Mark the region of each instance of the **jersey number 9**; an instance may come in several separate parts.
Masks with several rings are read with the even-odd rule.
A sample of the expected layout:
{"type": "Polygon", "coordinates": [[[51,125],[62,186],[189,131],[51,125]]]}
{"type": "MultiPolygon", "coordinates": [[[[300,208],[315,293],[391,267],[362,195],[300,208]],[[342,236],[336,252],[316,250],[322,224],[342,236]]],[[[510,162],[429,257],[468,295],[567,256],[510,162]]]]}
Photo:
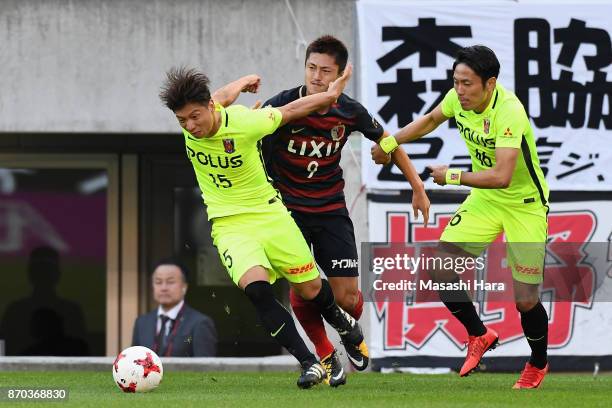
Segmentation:
{"type": "Polygon", "coordinates": [[[319,165],[317,161],[311,161],[307,166],[307,168],[306,168],[309,173],[308,177],[306,178],[312,178],[315,173],[316,173],[318,169],[318,165],[319,165]]]}

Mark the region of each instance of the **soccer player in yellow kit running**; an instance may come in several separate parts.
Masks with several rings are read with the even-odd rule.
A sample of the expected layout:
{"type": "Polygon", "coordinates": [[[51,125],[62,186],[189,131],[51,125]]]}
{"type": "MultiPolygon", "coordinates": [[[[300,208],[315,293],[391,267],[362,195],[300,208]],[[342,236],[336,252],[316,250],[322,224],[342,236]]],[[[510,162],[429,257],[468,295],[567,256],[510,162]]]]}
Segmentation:
{"type": "Polygon", "coordinates": [[[344,74],[330,85],[327,91],[280,107],[255,110],[239,105],[224,108],[213,101],[217,98],[236,97],[242,91],[256,91],[261,80],[255,75],[244,77],[227,85],[211,96],[208,86],[209,80],[204,74],[183,68],[170,70],[160,95],[161,100],[175,115],[183,130],[187,155],[193,166],[212,224],[212,236],[222,261],[234,283],[242,289],[255,307],[259,317],[267,331],[301,363],[302,371],[297,383],[300,388],[308,388],[323,381],[326,377],[325,370],[309,350],[298,333],[292,317],[286,308],[274,298],[271,285],[277,278],[286,278],[296,292],[319,307],[322,317],[336,329],[347,346],[347,351],[356,355],[368,354],[361,329],[357,322],[337,306],[329,282],[321,279],[309,249],[301,233],[265,173],[259,150],[260,140],[285,123],[330,105],[338,98],[351,74],[350,66],[344,74]]]}
{"type": "MultiPolygon", "coordinates": [[[[547,236],[548,189],[537,155],[533,131],[523,105],[514,94],[497,82],[500,64],[493,51],[484,46],[477,45],[459,50],[453,66],[454,87],[434,110],[404,127],[393,136],[383,139],[379,146],[372,147],[372,155],[376,162],[386,161],[389,155],[399,144],[415,140],[431,132],[452,116],[456,119],[460,134],[468,148],[472,163],[472,172],[465,172],[445,166],[429,166],[435,183],[442,186],[448,184],[471,186],[472,190],[442,234],[439,248],[443,253],[476,256],[503,231],[508,243],[508,259],[512,269],[516,306],[520,313],[522,327],[531,349],[531,357],[513,388],[538,388],[548,370],[547,358],[548,316],[539,299],[538,286],[543,280],[544,248],[547,236]],[[530,243],[520,245],[521,251],[516,251],[517,243],[530,243]]],[[[452,313],[466,328],[469,335],[468,354],[460,372],[461,376],[469,375],[478,365],[483,354],[497,344],[498,334],[483,325],[466,291],[439,291],[441,299],[452,313]]],[[[460,278],[453,272],[435,271],[441,281],[454,281],[460,278]]]]}

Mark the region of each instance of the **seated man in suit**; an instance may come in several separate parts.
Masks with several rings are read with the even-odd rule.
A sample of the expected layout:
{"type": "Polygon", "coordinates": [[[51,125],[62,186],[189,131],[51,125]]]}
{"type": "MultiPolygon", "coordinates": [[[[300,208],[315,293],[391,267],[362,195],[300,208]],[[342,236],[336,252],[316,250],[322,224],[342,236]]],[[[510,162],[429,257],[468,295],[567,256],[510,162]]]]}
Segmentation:
{"type": "Polygon", "coordinates": [[[159,305],[154,311],[138,317],[134,325],[132,346],[145,346],[155,351],[159,356],[190,357],[215,356],[216,352],[217,335],[214,323],[209,317],[188,306],[183,300],[187,291],[188,270],[181,263],[174,259],[168,258],[157,263],[152,276],[152,282],[154,298],[159,305]]]}

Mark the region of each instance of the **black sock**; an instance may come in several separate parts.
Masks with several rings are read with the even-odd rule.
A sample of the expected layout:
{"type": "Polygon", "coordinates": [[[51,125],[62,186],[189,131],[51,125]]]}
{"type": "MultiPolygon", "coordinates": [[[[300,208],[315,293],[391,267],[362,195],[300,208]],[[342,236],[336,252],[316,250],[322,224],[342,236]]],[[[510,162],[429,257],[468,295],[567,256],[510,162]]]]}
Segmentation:
{"type": "Polygon", "coordinates": [[[319,308],[321,315],[341,336],[346,334],[351,331],[354,325],[354,319],[344,311],[336,304],[332,289],[328,281],[324,279],[321,279],[322,283],[321,289],[317,295],[311,301],[316,304],[319,308]]]}
{"type": "Polygon", "coordinates": [[[533,308],[526,312],[521,312],[521,324],[527,340],[532,351],[529,363],[542,370],[546,365],[547,361],[548,329],[548,317],[546,311],[540,301],[533,308]]]}
{"type": "Polygon", "coordinates": [[[259,317],[265,328],[275,339],[279,343],[302,364],[310,362],[317,361],[316,357],[311,353],[300,336],[295,326],[294,321],[289,312],[283,305],[278,302],[274,295],[270,283],[263,281],[256,281],[246,286],[244,291],[255,307],[259,317]]]}
{"type": "MultiPolygon", "coordinates": [[[[449,310],[464,326],[470,336],[481,336],[486,333],[486,329],[484,325],[476,312],[475,308],[469,296],[465,290],[443,290],[438,292],[441,300],[449,310]]],[[[459,278],[455,281],[458,282],[459,278]]]]}

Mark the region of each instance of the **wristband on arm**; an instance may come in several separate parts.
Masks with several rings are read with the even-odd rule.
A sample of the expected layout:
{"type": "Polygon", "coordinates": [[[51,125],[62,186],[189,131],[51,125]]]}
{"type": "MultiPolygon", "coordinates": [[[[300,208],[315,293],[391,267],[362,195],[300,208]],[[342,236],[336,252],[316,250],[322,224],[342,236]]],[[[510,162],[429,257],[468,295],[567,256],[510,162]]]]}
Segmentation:
{"type": "Polygon", "coordinates": [[[461,176],[462,170],[456,169],[451,169],[449,168],[446,173],[446,184],[453,185],[460,185],[461,183],[461,176]]]}
{"type": "Polygon", "coordinates": [[[387,154],[391,153],[397,149],[398,145],[397,141],[394,136],[391,135],[381,139],[379,144],[382,150],[387,154]]]}

